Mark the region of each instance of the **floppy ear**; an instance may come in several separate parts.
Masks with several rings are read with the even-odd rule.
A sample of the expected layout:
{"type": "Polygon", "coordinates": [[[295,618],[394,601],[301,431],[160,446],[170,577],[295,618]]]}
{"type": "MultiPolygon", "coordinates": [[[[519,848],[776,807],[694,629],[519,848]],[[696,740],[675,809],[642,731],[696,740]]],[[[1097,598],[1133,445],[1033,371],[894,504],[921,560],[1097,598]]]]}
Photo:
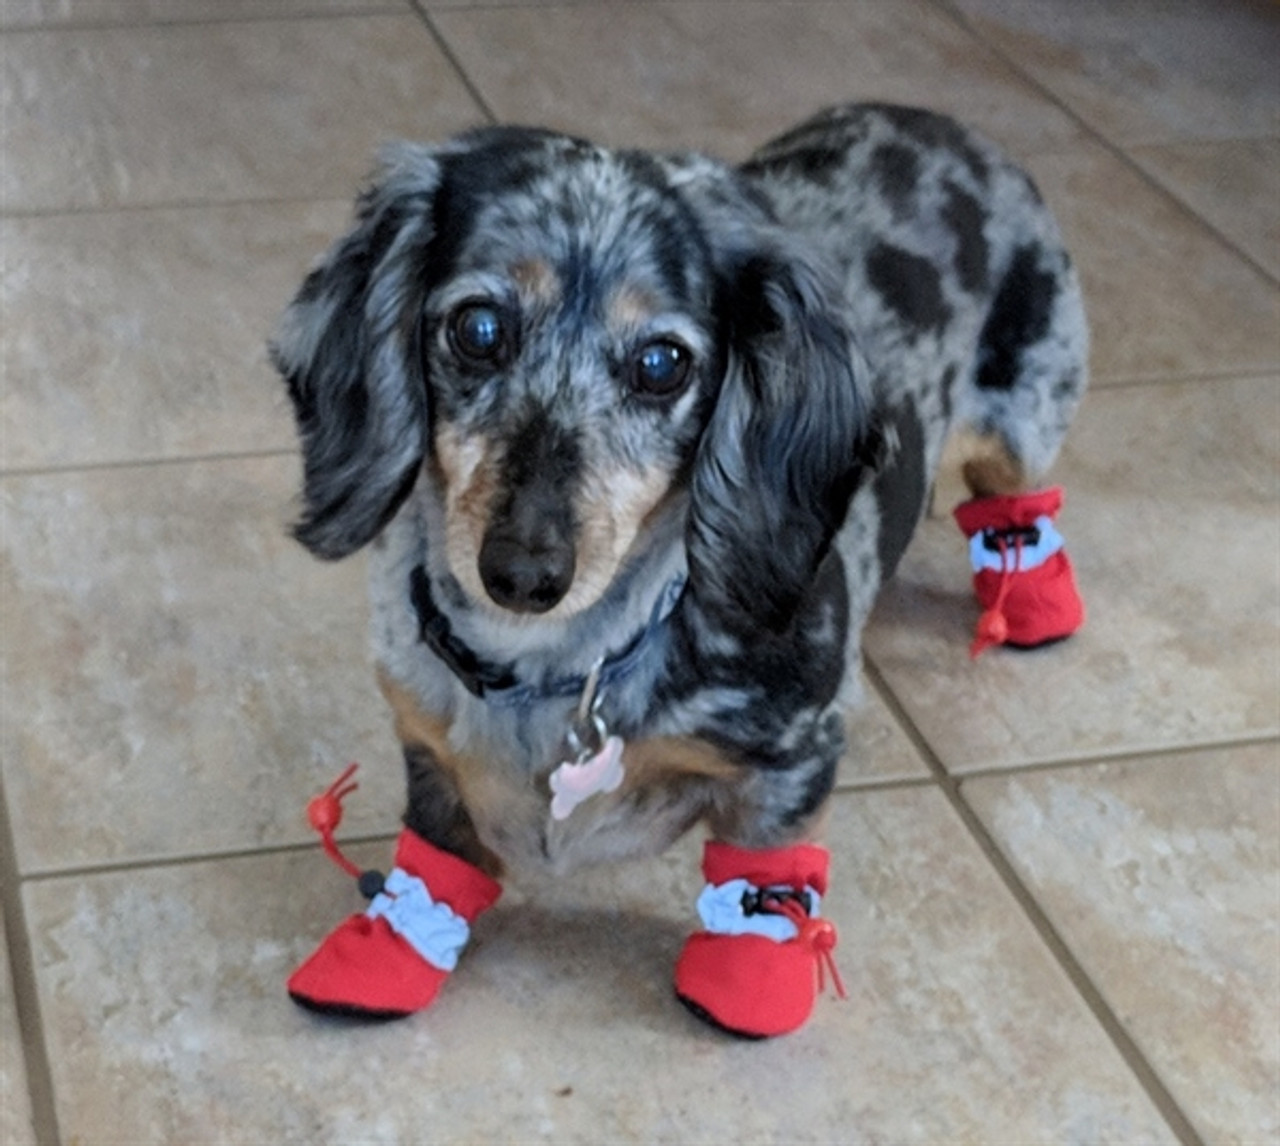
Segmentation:
{"type": "Polygon", "coordinates": [[[334,244],[308,276],[282,318],[270,348],[273,362],[287,383],[301,437],[304,467],[303,512],[294,535],[316,555],[333,560],[350,554],[374,538],[410,492],[422,461],[427,435],[426,393],[417,359],[415,318],[423,294],[422,271],[434,230],[433,205],[441,168],[432,149],[404,144],[388,150],[373,184],[359,199],[354,229],[334,244]]]}
{"type": "Polygon", "coordinates": [[[786,631],[843,521],[862,466],[869,419],[862,361],[843,316],[837,291],[804,257],[779,246],[740,258],[723,278],[720,307],[728,326],[726,375],[694,465],[688,546],[691,583],[704,605],[732,625],[735,617],[780,633],[786,631]]]}

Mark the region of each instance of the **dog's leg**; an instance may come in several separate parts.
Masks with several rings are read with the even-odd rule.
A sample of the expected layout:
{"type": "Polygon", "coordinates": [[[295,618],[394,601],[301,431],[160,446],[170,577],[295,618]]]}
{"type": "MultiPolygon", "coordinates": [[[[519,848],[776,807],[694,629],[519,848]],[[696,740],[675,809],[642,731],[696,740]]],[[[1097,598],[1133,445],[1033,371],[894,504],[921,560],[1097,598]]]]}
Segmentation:
{"type": "Polygon", "coordinates": [[[675,967],[675,993],[695,1016],[732,1033],[753,1039],[774,1036],[798,1029],[811,1015],[823,976],[830,971],[838,991],[843,991],[831,959],[837,936],[832,924],[820,916],[820,898],[826,893],[830,859],[828,851],[814,841],[823,831],[837,756],[820,755],[789,769],[753,771],[708,817],[715,838],[705,845],[702,866],[706,884],[697,902],[704,929],[689,937],[675,967]]]}
{"type": "Polygon", "coordinates": [[[1024,466],[1010,451],[1003,439],[996,436],[970,439],[968,455],[961,468],[962,476],[971,496],[977,498],[1015,495],[1026,492],[1030,488],[1024,466]]]}
{"type": "Polygon", "coordinates": [[[449,754],[447,724],[424,711],[412,694],[383,671],[378,671],[379,686],[393,712],[396,732],[401,742],[406,766],[408,796],[404,822],[406,827],[440,849],[455,855],[496,879],[502,874],[502,865],[498,857],[479,840],[473,818],[467,808],[458,776],[459,762],[449,754]]]}
{"type": "Polygon", "coordinates": [[[408,786],[408,803],[404,818],[405,826],[438,848],[455,855],[494,878],[500,878],[503,870],[501,860],[480,841],[472,818],[464,803],[457,781],[428,746],[418,743],[405,743],[404,749],[408,786]]]}
{"type": "Polygon", "coordinates": [[[394,865],[382,882],[367,911],[353,915],[335,929],[289,979],[288,990],[298,1004],[322,1012],[373,1018],[401,1017],[430,1006],[469,940],[471,924],[501,896],[500,862],[479,840],[454,775],[434,745],[447,746],[446,726],[423,713],[409,694],[380,673],[382,688],[394,711],[408,771],[408,806],[395,848],[394,865]]]}

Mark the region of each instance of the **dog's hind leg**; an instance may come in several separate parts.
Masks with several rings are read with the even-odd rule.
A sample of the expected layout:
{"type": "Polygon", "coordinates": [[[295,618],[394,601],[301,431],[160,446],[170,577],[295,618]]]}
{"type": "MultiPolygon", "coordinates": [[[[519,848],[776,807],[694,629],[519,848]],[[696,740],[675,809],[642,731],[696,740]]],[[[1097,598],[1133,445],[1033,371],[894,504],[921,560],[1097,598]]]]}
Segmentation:
{"type": "Polygon", "coordinates": [[[977,595],[983,607],[970,655],[1000,643],[1030,648],[1057,640],[1075,631],[1083,621],[1083,608],[1055,520],[1062,501],[1061,489],[1036,489],[1055,458],[1081,398],[1087,379],[1087,329],[1078,283],[1069,259],[1057,242],[1051,221],[1041,209],[1028,215],[1038,240],[1014,246],[982,329],[967,400],[966,419],[982,443],[964,463],[962,472],[973,498],[955,509],[956,521],[969,539],[977,595]]]}
{"type": "MultiPolygon", "coordinates": [[[[977,497],[1015,494],[1036,486],[1053,463],[1087,384],[1088,331],[1078,281],[1068,256],[1051,234],[1015,247],[1001,278],[983,326],[971,375],[960,399],[959,419],[976,437],[977,446],[969,448],[963,471],[970,492],[977,497]]],[[[1039,210],[1034,217],[1039,229],[1052,231],[1051,221],[1039,210]]]]}

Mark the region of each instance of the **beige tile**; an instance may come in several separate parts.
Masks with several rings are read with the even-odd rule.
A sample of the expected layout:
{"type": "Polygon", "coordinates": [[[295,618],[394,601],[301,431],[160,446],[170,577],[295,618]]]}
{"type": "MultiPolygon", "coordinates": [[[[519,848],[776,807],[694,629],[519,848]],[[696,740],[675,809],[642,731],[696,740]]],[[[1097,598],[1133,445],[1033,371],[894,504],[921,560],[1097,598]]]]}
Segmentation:
{"type": "Polygon", "coordinates": [[[35,1146],[35,1137],[24,1056],[23,1042],[18,1023],[9,964],[4,921],[0,916],[0,1141],[7,1146],[35,1146]]]}
{"type": "Polygon", "coordinates": [[[966,783],[965,789],[1002,847],[1206,1142],[1258,1143],[1280,1139],[1280,810],[1280,745],[1271,745],[966,783]]]}
{"type": "Polygon", "coordinates": [[[267,363],[266,344],[272,325],[314,258],[346,224],[351,208],[343,202],[254,205],[0,220],[0,304],[6,327],[0,358],[6,384],[0,396],[0,465],[8,468],[79,465],[187,455],[292,448],[295,437],[282,383],[267,363]]]}
{"type": "MultiPolygon", "coordinates": [[[[102,1126],[122,1141],[405,1142],[430,1125],[433,1141],[680,1142],[849,1141],[1172,1142],[1172,1137],[936,791],[841,795],[834,825],[840,844],[827,910],[844,931],[839,956],[851,1000],[824,999],[808,1029],[788,1039],[756,1045],[727,1040],[694,1022],[671,997],[670,976],[699,888],[694,840],[656,862],[517,889],[477,926],[473,947],[433,1011],[399,1023],[365,1026],[319,1020],[295,1009],[282,993],[285,975],[332,923],[356,906],[354,895],[318,854],[286,854],[33,883],[27,888],[63,1133],[103,1142],[102,1126]]],[[[363,863],[381,858],[386,847],[361,849],[363,863]]]]}
{"type": "Polygon", "coordinates": [[[0,0],[0,28],[25,28],[52,25],[82,25],[131,24],[155,22],[193,22],[331,14],[406,11],[409,0],[0,0]]]}
{"type": "Polygon", "coordinates": [[[1280,278],[1280,139],[1256,139],[1133,148],[1130,152],[1133,159],[1276,277],[1280,278]]]}
{"type": "Polygon", "coordinates": [[[978,613],[963,538],[949,517],[926,521],[872,617],[865,645],[904,707],[949,769],[963,770],[1274,734],[1280,724],[1280,579],[1276,473],[1280,471],[1280,377],[1185,384],[1156,384],[1095,391],[1088,395],[1055,474],[1067,493],[1061,523],[1088,613],[1084,628],[1067,642],[1034,652],[995,650],[970,663],[967,648],[978,613]]]}
{"type": "Polygon", "coordinates": [[[4,519],[0,578],[6,630],[1,656],[8,716],[0,728],[4,775],[19,861],[24,871],[306,840],[305,801],[352,758],[365,762],[364,783],[345,824],[353,834],[395,830],[403,798],[402,769],[387,715],[366,662],[366,608],[361,561],[326,566],[312,559],[284,533],[297,466],[291,458],[279,458],[7,478],[0,485],[4,519]]]}
{"type": "Polygon", "coordinates": [[[1115,156],[1098,146],[1031,158],[1029,167],[1058,217],[1080,272],[1093,338],[1091,365],[1096,381],[1272,369],[1280,364],[1280,290],[1178,205],[1115,156]]]}
{"type": "Polygon", "coordinates": [[[478,112],[422,22],[414,16],[374,15],[361,18],[231,22],[13,34],[0,41],[0,77],[7,111],[0,125],[0,204],[10,211],[272,198],[348,198],[366,173],[377,145],[389,137],[435,137],[475,122],[478,112]]]}
{"type": "Polygon", "coordinates": [[[1106,136],[1123,143],[1144,143],[1276,134],[1280,129],[1280,94],[1275,63],[1280,54],[1280,12],[1270,0],[1179,0],[1073,0],[1069,3],[1029,3],[1025,0],[955,0],[958,7],[972,18],[977,31],[995,43],[1040,84],[1045,85],[1106,136]]]}
{"type": "Polygon", "coordinates": [[[837,787],[850,787],[887,780],[922,779],[929,777],[929,769],[888,707],[870,684],[863,684],[863,699],[850,711],[846,721],[847,750],[840,762],[837,778],[837,787]]]}
{"type": "Polygon", "coordinates": [[[435,20],[470,78],[500,118],[543,122],[614,143],[634,146],[711,148],[731,158],[743,157],[770,136],[825,105],[855,99],[932,105],[963,117],[1024,153],[1066,144],[1081,137],[1077,126],[932,5],[914,0],[889,5],[862,2],[786,4],[741,0],[735,3],[623,4],[439,12],[435,20]]]}

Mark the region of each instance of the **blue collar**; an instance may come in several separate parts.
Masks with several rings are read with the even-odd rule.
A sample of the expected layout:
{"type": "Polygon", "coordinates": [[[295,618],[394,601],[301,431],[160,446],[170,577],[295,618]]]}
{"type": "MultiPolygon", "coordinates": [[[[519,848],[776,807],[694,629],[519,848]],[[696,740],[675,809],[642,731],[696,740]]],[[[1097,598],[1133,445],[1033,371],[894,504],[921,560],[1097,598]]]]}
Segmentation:
{"type": "MultiPolygon", "coordinates": [[[[537,685],[521,682],[512,663],[501,663],[485,660],[453,633],[449,620],[436,604],[425,567],[419,564],[410,574],[410,596],[419,621],[421,639],[472,695],[503,707],[526,706],[541,700],[581,696],[588,679],[586,674],[558,677],[537,685]]],[[[656,601],[647,623],[620,651],[605,653],[597,688],[602,690],[626,678],[637,667],[649,643],[675,609],[685,586],[685,576],[681,574],[668,583],[656,601]]]]}

